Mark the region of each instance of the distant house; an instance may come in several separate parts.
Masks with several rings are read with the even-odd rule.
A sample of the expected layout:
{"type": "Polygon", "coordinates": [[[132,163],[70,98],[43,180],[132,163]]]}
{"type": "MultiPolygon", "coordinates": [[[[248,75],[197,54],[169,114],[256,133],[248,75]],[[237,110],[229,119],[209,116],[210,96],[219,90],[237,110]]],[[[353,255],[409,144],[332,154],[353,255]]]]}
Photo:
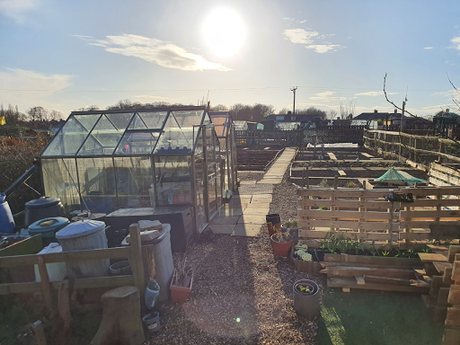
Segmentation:
{"type": "Polygon", "coordinates": [[[253,131],[257,130],[257,122],[251,121],[233,121],[234,127],[236,131],[253,131]]]}
{"type": "Polygon", "coordinates": [[[264,128],[268,130],[272,130],[276,128],[310,128],[315,127],[319,125],[326,125],[327,121],[323,120],[321,116],[316,114],[295,114],[290,113],[286,114],[273,114],[266,117],[261,121],[264,125],[264,128]]]}
{"type": "Polygon", "coordinates": [[[451,113],[449,109],[447,109],[444,111],[439,113],[433,117],[433,123],[437,125],[452,125],[457,126],[460,122],[460,115],[457,114],[452,112],[451,113]]]}

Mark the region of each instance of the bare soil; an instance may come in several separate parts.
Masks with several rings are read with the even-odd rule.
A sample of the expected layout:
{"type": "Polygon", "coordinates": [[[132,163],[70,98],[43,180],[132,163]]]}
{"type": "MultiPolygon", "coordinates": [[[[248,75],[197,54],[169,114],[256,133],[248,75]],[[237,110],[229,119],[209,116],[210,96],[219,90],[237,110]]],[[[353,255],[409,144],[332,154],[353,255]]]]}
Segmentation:
{"type": "MultiPolygon", "coordinates": [[[[280,258],[273,255],[266,227],[265,225],[259,238],[234,237],[226,235],[215,235],[210,230],[201,236],[199,243],[187,249],[184,254],[195,269],[192,291],[189,300],[183,304],[164,304],[160,306],[161,330],[150,338],[150,344],[316,344],[316,339],[319,316],[312,318],[298,317],[293,308],[293,284],[297,279],[308,278],[315,280],[322,287],[325,283],[321,276],[298,272],[293,268],[286,258],[280,258]]],[[[270,213],[279,213],[282,221],[296,218],[297,195],[295,187],[285,180],[275,187],[270,213]]],[[[264,173],[257,172],[239,173],[239,178],[243,181],[260,179],[264,173]]],[[[176,256],[175,261],[182,259],[176,256]]]]}

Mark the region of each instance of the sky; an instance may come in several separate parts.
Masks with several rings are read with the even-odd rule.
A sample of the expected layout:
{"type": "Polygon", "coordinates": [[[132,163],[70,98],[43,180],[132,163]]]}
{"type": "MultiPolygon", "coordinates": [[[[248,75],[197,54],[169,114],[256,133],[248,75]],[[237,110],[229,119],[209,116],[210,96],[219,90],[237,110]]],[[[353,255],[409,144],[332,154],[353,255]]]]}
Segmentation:
{"type": "Polygon", "coordinates": [[[60,111],[66,119],[71,111],[94,105],[103,109],[122,100],[145,103],[162,102],[198,105],[210,101],[211,106],[240,104],[251,105],[258,103],[275,106],[276,112],[284,108],[292,109],[295,88],[296,110],[312,107],[340,112],[340,107],[354,110],[355,115],[375,110],[392,112],[395,108],[386,101],[382,91],[385,73],[388,98],[399,106],[407,97],[406,110],[421,116],[430,116],[443,109],[457,110],[452,98],[460,99],[448,79],[460,87],[460,0],[324,0],[236,0],[232,1],[180,0],[96,0],[63,1],[51,0],[0,0],[0,104],[17,106],[22,113],[35,106],[60,111]]]}

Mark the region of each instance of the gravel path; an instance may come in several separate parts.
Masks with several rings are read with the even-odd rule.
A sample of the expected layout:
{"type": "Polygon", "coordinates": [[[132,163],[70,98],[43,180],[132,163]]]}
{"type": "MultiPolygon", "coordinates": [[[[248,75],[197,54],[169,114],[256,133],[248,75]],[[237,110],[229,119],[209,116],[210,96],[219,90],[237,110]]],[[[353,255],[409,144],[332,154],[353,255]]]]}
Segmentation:
{"type": "MultiPolygon", "coordinates": [[[[215,235],[209,232],[201,236],[199,243],[187,249],[184,254],[195,269],[192,294],[187,302],[182,305],[164,304],[160,306],[161,323],[162,327],[159,333],[151,337],[149,344],[316,344],[318,316],[311,319],[298,317],[293,309],[293,299],[292,286],[295,280],[308,277],[318,282],[321,287],[325,284],[322,276],[296,272],[285,258],[274,257],[265,225],[262,236],[258,238],[247,238],[224,235],[215,235]]],[[[274,188],[273,201],[270,207],[270,213],[279,213],[282,221],[296,218],[297,193],[294,186],[285,180],[274,188]]],[[[260,179],[263,173],[253,172],[246,172],[238,175],[242,181],[255,180],[260,179]]],[[[176,256],[175,261],[182,259],[176,256]]]]}

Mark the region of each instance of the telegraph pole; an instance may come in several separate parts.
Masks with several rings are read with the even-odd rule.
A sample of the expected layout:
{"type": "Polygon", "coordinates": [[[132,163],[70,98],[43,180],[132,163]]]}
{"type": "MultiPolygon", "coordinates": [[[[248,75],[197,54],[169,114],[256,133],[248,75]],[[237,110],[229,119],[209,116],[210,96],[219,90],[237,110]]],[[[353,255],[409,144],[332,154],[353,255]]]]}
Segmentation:
{"type": "Polygon", "coordinates": [[[295,99],[296,91],[298,87],[297,86],[295,87],[291,89],[290,89],[293,93],[293,112],[291,113],[295,114],[295,99]]]}

